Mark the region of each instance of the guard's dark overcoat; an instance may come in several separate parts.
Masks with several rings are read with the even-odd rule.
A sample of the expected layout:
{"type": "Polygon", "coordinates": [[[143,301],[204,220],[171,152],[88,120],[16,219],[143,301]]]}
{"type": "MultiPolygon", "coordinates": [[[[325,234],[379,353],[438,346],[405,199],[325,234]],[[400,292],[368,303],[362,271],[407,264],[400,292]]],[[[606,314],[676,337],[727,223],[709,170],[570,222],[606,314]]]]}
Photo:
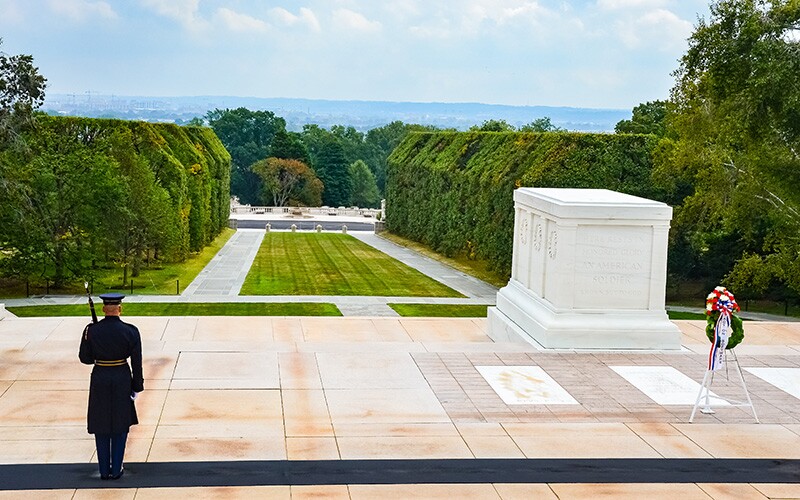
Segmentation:
{"type": "Polygon", "coordinates": [[[99,322],[87,325],[82,336],[79,352],[79,360],[85,364],[95,364],[91,376],[87,424],[88,432],[94,434],[116,434],[130,431],[129,427],[138,423],[135,407],[131,397],[131,392],[141,392],[143,387],[141,336],[137,328],[124,322],[117,316],[107,316],[99,322]],[[99,366],[110,362],[122,360],[130,359],[130,366],[126,363],[116,366],[99,366]]]}

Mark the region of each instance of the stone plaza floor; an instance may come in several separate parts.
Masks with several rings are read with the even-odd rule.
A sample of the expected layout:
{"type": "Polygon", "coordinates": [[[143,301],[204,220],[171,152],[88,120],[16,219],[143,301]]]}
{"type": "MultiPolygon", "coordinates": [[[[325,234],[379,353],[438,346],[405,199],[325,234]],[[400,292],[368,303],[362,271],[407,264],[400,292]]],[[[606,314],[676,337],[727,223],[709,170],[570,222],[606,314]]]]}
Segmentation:
{"type": "MultiPolygon", "coordinates": [[[[709,344],[703,333],[704,321],[675,321],[683,332],[681,352],[546,352],[524,344],[496,343],[486,336],[486,320],[365,317],[125,317],[143,332],[145,389],[137,401],[140,423],[131,430],[126,457],[126,474],[120,481],[100,481],[94,463],[94,441],[84,428],[90,367],[78,363],[77,350],[85,318],[5,318],[0,321],[0,498],[289,498],[376,499],[382,498],[513,499],[633,498],[729,499],[800,498],[800,323],[747,322],[745,342],[736,349],[760,423],[756,423],[749,408],[721,407],[688,423],[698,385],[704,376],[709,344]],[[745,467],[742,475],[719,482],[694,480],[692,473],[718,464],[745,467]],[[788,476],[759,476],[755,468],[771,461],[790,467],[788,476]],[[440,485],[434,471],[450,467],[466,471],[440,485]],[[628,467],[626,481],[609,472],[619,465],[628,467]],[[569,463],[574,472],[559,477],[555,469],[569,463]],[[303,474],[275,473],[288,467],[303,467],[303,474]],[[503,474],[505,468],[528,467],[528,473],[503,474]],[[398,480],[380,485],[381,472],[398,480]],[[364,479],[370,466],[379,471],[364,479]]],[[[744,397],[734,371],[716,374],[711,390],[719,396],[738,400],[744,397]]]]}

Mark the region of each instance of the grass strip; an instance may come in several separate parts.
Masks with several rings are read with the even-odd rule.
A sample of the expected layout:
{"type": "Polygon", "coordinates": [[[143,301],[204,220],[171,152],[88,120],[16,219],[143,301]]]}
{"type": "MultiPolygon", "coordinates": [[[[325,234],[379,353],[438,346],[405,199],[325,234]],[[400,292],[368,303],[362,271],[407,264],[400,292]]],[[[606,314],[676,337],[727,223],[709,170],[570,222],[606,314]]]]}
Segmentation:
{"type": "Polygon", "coordinates": [[[668,310],[667,313],[670,320],[701,320],[705,321],[707,316],[703,313],[697,313],[677,311],[672,311],[668,310]]]}
{"type": "Polygon", "coordinates": [[[401,316],[406,317],[466,317],[485,318],[487,315],[487,305],[436,304],[418,304],[396,303],[387,304],[401,316]]]}
{"type": "MultiPolygon", "coordinates": [[[[487,317],[487,305],[458,305],[436,304],[422,304],[390,303],[389,306],[401,316],[406,317],[487,317]]],[[[706,320],[706,314],[676,311],[667,311],[670,320],[706,320]]]]}
{"type": "MultiPolygon", "coordinates": [[[[341,312],[334,304],[328,303],[124,303],[123,308],[124,316],[342,316],[341,312]]],[[[42,306],[29,306],[7,307],[7,310],[19,317],[51,317],[84,316],[90,318],[89,305],[44,305],[42,306]]],[[[102,316],[102,312],[98,308],[98,313],[102,316]]]]}
{"type": "Polygon", "coordinates": [[[452,289],[349,235],[334,233],[305,233],[274,232],[266,234],[239,295],[310,295],[464,297],[452,289]]]}

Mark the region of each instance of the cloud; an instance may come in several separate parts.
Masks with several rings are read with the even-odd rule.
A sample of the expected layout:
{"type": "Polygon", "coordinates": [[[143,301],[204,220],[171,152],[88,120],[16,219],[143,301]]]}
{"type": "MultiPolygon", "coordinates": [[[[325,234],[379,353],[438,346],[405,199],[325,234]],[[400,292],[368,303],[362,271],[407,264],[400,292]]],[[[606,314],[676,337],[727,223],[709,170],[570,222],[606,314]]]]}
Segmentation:
{"type": "Polygon", "coordinates": [[[77,0],[49,0],[48,4],[53,12],[79,22],[90,18],[97,17],[108,19],[117,19],[118,15],[108,3],[103,1],[77,0]]]}
{"type": "Polygon", "coordinates": [[[473,2],[467,6],[467,11],[479,21],[490,20],[499,25],[502,25],[516,19],[521,19],[536,20],[549,12],[546,8],[542,7],[538,2],[534,1],[507,0],[500,2],[489,0],[473,0],[473,2]]]}
{"type": "Polygon", "coordinates": [[[383,7],[393,18],[403,20],[421,15],[420,7],[417,0],[394,0],[396,1],[389,2],[383,5],[383,7]]]}
{"type": "Polygon", "coordinates": [[[304,7],[299,9],[299,13],[296,15],[281,7],[277,7],[270,10],[270,15],[278,22],[287,26],[305,25],[314,32],[320,32],[321,30],[320,24],[317,17],[312,10],[304,7]]]}
{"type": "Polygon", "coordinates": [[[23,22],[24,18],[22,10],[15,0],[0,0],[0,9],[3,13],[3,15],[0,19],[0,25],[5,24],[17,24],[23,22]]]}
{"type": "Polygon", "coordinates": [[[425,38],[440,38],[500,34],[506,32],[509,26],[522,27],[530,32],[532,27],[537,31],[549,31],[560,25],[570,25],[574,30],[574,21],[565,15],[569,8],[565,5],[562,12],[549,9],[536,0],[460,0],[438,4],[438,10],[425,13],[422,17],[426,20],[418,24],[409,26],[409,31],[415,36],[425,38]]]}
{"type": "Polygon", "coordinates": [[[200,0],[140,0],[140,3],[146,7],[165,17],[172,19],[180,23],[187,29],[194,31],[198,31],[203,29],[209,24],[199,16],[199,6],[200,0]]]}
{"type": "Polygon", "coordinates": [[[618,10],[636,8],[640,8],[651,9],[660,7],[665,4],[665,0],[598,0],[597,4],[601,9],[610,10],[618,10]]]}
{"type": "Polygon", "coordinates": [[[692,23],[681,18],[669,10],[663,9],[656,9],[645,13],[630,21],[626,20],[617,22],[617,32],[619,37],[628,48],[635,49],[645,45],[654,46],[662,50],[670,50],[684,46],[693,29],[692,23]]]}
{"type": "Polygon", "coordinates": [[[335,25],[349,31],[355,31],[365,33],[374,33],[379,32],[382,28],[382,24],[377,21],[371,21],[361,14],[357,12],[347,9],[338,9],[333,12],[333,21],[335,25]]]}
{"type": "Polygon", "coordinates": [[[227,8],[219,8],[216,12],[216,16],[229,30],[237,32],[248,32],[263,33],[269,31],[269,26],[266,22],[251,16],[239,13],[227,8]]]}

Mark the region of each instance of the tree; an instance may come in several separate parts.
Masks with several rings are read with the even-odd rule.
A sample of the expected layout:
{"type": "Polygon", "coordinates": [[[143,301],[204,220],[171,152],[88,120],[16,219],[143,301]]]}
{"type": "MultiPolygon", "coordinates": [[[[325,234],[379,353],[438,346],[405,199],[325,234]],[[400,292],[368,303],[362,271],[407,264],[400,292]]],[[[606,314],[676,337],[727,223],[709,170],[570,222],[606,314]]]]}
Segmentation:
{"type": "Polygon", "coordinates": [[[796,35],[800,25],[800,4],[795,0],[721,0],[712,4],[710,20],[700,20],[678,69],[667,116],[667,133],[659,148],[656,179],[675,192],[688,185],[693,187],[676,208],[673,237],[691,246],[701,262],[724,255],[728,261],[716,266],[709,278],[741,282],[744,275],[759,276],[760,284],[768,280],[761,271],[769,272],[772,278],[796,291],[800,290],[800,270],[796,264],[800,248],[800,176],[800,87],[796,84],[800,70],[800,43],[796,35]],[[759,261],[766,266],[763,270],[755,269],[759,261]]]}
{"type": "Polygon", "coordinates": [[[333,125],[330,129],[331,135],[335,137],[342,146],[344,152],[349,165],[350,164],[360,159],[364,160],[368,155],[365,150],[365,135],[351,126],[333,125]]]}
{"type": "Polygon", "coordinates": [[[350,187],[349,166],[342,146],[335,137],[328,137],[321,145],[316,164],[316,172],[324,186],[322,201],[327,206],[335,207],[347,205],[350,199],[350,187]]]}
{"type": "MultiPolygon", "coordinates": [[[[0,148],[18,139],[20,131],[31,123],[33,111],[44,103],[46,79],[38,73],[38,69],[33,64],[33,58],[29,55],[22,55],[10,56],[0,50],[0,148]]],[[[2,38],[0,38],[0,47],[2,47],[2,38]]]]}
{"type": "Polygon", "coordinates": [[[208,122],[231,155],[231,194],[239,197],[240,202],[246,204],[257,204],[260,197],[261,186],[258,178],[249,167],[258,160],[270,156],[270,149],[274,138],[279,131],[285,131],[286,124],[284,119],[275,115],[269,111],[251,111],[245,108],[238,108],[234,110],[227,109],[223,110],[216,109],[207,113],[206,118],[208,122]]]}
{"type": "Polygon", "coordinates": [[[534,132],[538,133],[549,132],[555,132],[563,130],[554,125],[549,117],[543,117],[534,120],[530,123],[526,125],[521,126],[519,129],[520,132],[534,132]]]}
{"type": "Polygon", "coordinates": [[[104,152],[109,137],[98,128],[76,126],[75,122],[63,121],[56,127],[43,127],[34,133],[27,133],[24,137],[31,154],[20,155],[13,169],[7,170],[3,180],[13,187],[9,203],[13,208],[13,216],[5,221],[8,265],[18,269],[32,270],[29,254],[37,256],[36,266],[45,278],[54,283],[57,288],[63,286],[69,277],[83,275],[88,260],[99,251],[100,240],[92,237],[110,209],[125,192],[112,174],[115,165],[104,152]]]}
{"type": "Polygon", "coordinates": [[[508,132],[515,131],[515,127],[504,120],[489,119],[483,122],[482,126],[474,126],[470,128],[470,131],[491,132],[508,132]]]}
{"type": "Polygon", "coordinates": [[[273,139],[270,149],[270,156],[276,158],[289,159],[293,159],[309,165],[311,161],[308,149],[303,142],[300,134],[293,132],[288,132],[285,130],[278,130],[273,139]]]}
{"type": "Polygon", "coordinates": [[[652,134],[661,137],[665,135],[666,131],[666,122],[665,124],[667,101],[656,100],[637,105],[632,111],[632,118],[629,120],[622,120],[617,123],[615,127],[615,133],[646,134],[652,134]]]}
{"type": "Polygon", "coordinates": [[[329,131],[316,124],[305,124],[301,133],[301,137],[305,145],[311,159],[311,166],[316,169],[316,165],[323,145],[333,137],[329,131]]]}
{"type": "Polygon", "coordinates": [[[112,241],[118,262],[123,269],[122,286],[126,286],[129,273],[131,277],[139,276],[143,260],[149,260],[150,251],[163,250],[170,251],[177,242],[176,227],[169,194],[157,181],[154,173],[145,159],[136,154],[130,129],[122,128],[114,131],[110,140],[111,148],[118,165],[118,180],[120,187],[102,219],[104,229],[103,233],[112,241]]]}
{"type": "Polygon", "coordinates": [[[284,159],[271,157],[255,163],[251,168],[263,181],[262,199],[264,204],[275,206],[320,206],[323,186],[321,182],[310,167],[304,163],[293,159],[284,159]]]}
{"type": "Polygon", "coordinates": [[[358,160],[349,166],[349,172],[351,187],[350,205],[365,208],[373,208],[377,207],[380,201],[380,197],[376,181],[374,176],[365,162],[361,160],[358,160]]]}
{"type": "Polygon", "coordinates": [[[19,249],[11,244],[16,235],[27,240],[30,234],[26,233],[19,224],[21,215],[21,206],[27,199],[29,192],[26,188],[27,181],[14,164],[29,160],[29,152],[22,150],[22,134],[33,124],[33,111],[43,103],[46,80],[33,65],[33,58],[29,55],[10,56],[0,50],[0,201],[0,248],[5,256],[0,261],[6,273],[27,277],[37,267],[43,255],[31,247],[19,249]]]}

